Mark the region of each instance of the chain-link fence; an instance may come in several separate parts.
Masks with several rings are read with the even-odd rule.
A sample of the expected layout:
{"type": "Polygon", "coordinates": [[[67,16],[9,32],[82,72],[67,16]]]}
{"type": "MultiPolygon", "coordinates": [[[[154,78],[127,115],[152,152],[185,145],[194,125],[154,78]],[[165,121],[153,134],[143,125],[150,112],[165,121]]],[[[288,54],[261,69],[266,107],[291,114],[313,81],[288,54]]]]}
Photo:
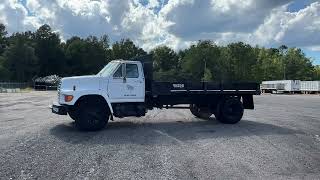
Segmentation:
{"type": "Polygon", "coordinates": [[[0,93],[6,93],[15,92],[19,92],[22,90],[20,89],[25,89],[33,86],[32,85],[31,83],[24,82],[20,83],[22,82],[17,83],[19,82],[0,82],[0,93]]]}
{"type": "Polygon", "coordinates": [[[52,90],[57,90],[57,88],[60,82],[61,79],[62,78],[56,75],[49,75],[51,76],[33,78],[32,80],[33,81],[29,83],[27,82],[1,82],[0,80],[0,93],[20,92],[23,89],[29,88],[33,88],[35,90],[45,90],[43,91],[52,90]]]}

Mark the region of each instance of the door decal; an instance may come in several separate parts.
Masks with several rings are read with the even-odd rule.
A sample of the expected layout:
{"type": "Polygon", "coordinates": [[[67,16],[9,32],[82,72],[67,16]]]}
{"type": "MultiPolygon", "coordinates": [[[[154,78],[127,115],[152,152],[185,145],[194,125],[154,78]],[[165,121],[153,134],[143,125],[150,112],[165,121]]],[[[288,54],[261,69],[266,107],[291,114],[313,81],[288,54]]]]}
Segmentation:
{"type": "Polygon", "coordinates": [[[128,85],[127,84],[127,88],[129,91],[133,91],[134,90],[134,86],[128,85]]]}

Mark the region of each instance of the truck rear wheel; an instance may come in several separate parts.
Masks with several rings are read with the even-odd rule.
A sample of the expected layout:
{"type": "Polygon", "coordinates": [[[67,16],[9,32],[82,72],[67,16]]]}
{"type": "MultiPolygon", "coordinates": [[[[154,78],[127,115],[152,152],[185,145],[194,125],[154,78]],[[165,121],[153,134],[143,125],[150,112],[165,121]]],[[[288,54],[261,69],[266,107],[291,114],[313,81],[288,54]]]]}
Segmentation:
{"type": "Polygon", "coordinates": [[[227,98],[229,99],[225,99],[221,104],[220,102],[219,108],[217,113],[215,113],[216,119],[221,122],[227,124],[234,124],[239,122],[242,118],[244,112],[244,108],[242,102],[237,98],[227,98]]]}
{"type": "Polygon", "coordinates": [[[79,106],[79,115],[76,120],[76,126],[81,130],[90,131],[94,131],[99,130],[105,127],[109,119],[109,114],[105,107],[106,106],[100,105],[102,104],[82,103],[79,106]]]}
{"type": "Polygon", "coordinates": [[[193,115],[199,118],[204,119],[209,119],[212,114],[209,110],[205,108],[201,108],[199,107],[195,104],[190,104],[190,110],[193,115]]]}

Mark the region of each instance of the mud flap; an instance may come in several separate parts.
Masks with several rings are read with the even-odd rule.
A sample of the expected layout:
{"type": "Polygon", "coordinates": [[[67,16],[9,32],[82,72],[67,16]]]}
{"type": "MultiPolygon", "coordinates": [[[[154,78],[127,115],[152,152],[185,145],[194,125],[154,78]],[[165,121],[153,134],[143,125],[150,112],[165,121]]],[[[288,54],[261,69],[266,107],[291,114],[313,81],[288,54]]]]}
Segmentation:
{"type": "Polygon", "coordinates": [[[243,95],[242,98],[242,102],[245,110],[246,109],[254,109],[253,95],[243,95]]]}

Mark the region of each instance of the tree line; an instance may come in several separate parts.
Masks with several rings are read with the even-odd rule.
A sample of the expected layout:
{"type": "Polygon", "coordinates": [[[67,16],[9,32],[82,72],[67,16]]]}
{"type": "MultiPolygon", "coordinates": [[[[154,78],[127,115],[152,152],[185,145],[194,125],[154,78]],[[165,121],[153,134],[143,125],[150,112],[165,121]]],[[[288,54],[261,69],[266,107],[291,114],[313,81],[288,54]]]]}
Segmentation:
{"type": "Polygon", "coordinates": [[[130,39],[125,39],[112,43],[107,35],[99,37],[93,36],[82,38],[75,36],[63,42],[58,33],[54,32],[49,25],[44,25],[34,32],[28,31],[19,33],[15,33],[9,36],[4,25],[0,23],[0,81],[31,82],[33,78],[55,74],[63,77],[90,74],[95,74],[109,62],[114,59],[129,59],[149,54],[152,55],[154,66],[154,79],[162,81],[246,81],[251,81],[260,82],[264,80],[294,79],[307,80],[320,80],[320,67],[312,65],[312,60],[306,57],[302,50],[298,48],[289,48],[283,45],[278,48],[267,48],[246,44],[242,42],[232,43],[226,46],[218,46],[211,40],[200,41],[186,49],[176,52],[172,49],[166,46],[161,46],[154,49],[148,53],[134,44],[130,39]]]}

